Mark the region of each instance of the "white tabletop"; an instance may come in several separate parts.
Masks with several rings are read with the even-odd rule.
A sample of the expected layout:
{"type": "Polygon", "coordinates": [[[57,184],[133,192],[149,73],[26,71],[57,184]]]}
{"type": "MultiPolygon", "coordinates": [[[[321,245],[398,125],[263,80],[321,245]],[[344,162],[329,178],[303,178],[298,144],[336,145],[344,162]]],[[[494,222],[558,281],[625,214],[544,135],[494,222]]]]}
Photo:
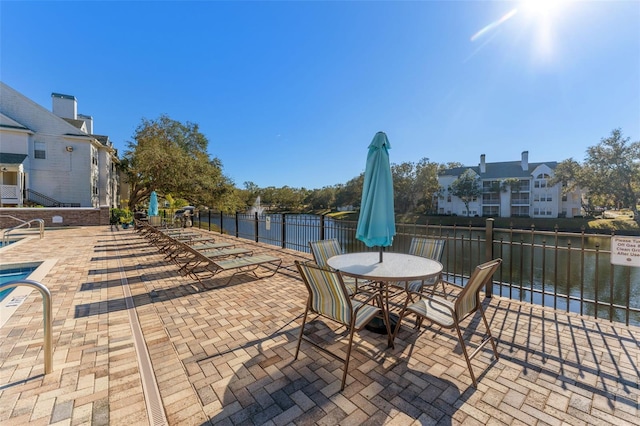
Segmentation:
{"type": "Polygon", "coordinates": [[[379,262],[380,256],[379,252],[360,252],[340,255],[329,258],[327,262],[330,267],[338,270],[345,275],[376,281],[401,281],[424,280],[438,275],[443,270],[443,266],[440,262],[419,256],[397,253],[383,253],[383,259],[382,263],[379,262]]]}

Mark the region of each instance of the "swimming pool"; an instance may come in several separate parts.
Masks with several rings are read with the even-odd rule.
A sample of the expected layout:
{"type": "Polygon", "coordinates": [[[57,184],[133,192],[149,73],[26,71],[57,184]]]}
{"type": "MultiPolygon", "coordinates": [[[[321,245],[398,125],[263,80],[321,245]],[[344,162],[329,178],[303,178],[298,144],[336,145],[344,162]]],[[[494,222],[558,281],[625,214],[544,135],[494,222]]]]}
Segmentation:
{"type": "MultiPolygon", "coordinates": [[[[40,263],[21,266],[16,266],[14,265],[6,268],[0,267],[0,285],[13,281],[18,280],[22,280],[27,279],[32,272],[37,269],[40,263]]],[[[0,291],[0,301],[4,300],[15,288],[8,288],[0,291]]]]}
{"type": "Polygon", "coordinates": [[[3,247],[5,247],[22,240],[22,238],[16,238],[5,241],[3,240],[0,240],[0,248],[3,247]]]}

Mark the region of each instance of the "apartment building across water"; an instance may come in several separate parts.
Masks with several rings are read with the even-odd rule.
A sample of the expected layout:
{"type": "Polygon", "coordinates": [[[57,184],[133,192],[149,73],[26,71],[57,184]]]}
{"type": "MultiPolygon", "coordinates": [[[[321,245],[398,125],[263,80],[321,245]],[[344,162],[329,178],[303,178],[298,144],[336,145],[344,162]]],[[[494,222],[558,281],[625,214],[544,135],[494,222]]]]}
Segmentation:
{"type": "Polygon", "coordinates": [[[500,217],[524,217],[541,218],[574,217],[583,215],[582,202],[583,192],[579,189],[565,193],[561,184],[550,185],[549,181],[553,176],[558,163],[554,161],[535,163],[528,162],[528,150],[521,153],[520,161],[486,163],[485,153],[481,155],[479,165],[470,167],[466,166],[449,169],[439,173],[438,180],[441,190],[438,199],[438,214],[467,216],[467,208],[461,199],[451,194],[451,184],[468,170],[478,178],[482,193],[469,203],[469,216],[500,217]]]}

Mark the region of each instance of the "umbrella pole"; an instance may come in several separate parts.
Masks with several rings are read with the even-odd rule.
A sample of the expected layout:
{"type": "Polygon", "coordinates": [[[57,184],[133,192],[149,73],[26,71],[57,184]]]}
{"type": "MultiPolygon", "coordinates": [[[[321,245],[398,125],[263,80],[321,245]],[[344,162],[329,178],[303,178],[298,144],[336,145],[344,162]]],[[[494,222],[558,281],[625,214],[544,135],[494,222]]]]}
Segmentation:
{"type": "Polygon", "coordinates": [[[383,261],[383,248],[384,247],[380,246],[379,251],[379,263],[382,263],[383,261]]]}

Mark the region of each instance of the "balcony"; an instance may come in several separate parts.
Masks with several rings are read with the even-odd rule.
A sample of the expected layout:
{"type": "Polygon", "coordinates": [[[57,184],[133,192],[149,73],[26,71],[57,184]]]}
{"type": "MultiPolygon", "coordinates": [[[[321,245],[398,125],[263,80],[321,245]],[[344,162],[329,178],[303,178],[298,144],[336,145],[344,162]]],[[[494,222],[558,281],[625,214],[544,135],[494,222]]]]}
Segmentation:
{"type": "Polygon", "coordinates": [[[20,196],[20,190],[19,186],[15,185],[0,185],[0,205],[4,206],[11,205],[22,205],[22,200],[20,196]]]}

